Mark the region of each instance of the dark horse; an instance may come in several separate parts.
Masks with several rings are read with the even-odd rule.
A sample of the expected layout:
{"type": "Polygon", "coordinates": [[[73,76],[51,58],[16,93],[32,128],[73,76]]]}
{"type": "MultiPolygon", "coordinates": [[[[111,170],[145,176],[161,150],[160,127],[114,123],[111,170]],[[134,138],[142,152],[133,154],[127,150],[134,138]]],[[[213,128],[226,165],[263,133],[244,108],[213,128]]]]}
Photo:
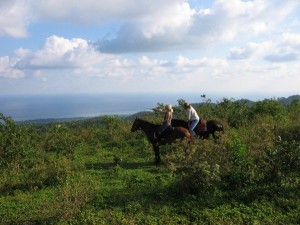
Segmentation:
{"type": "MultiPolygon", "coordinates": [[[[199,135],[202,138],[208,138],[210,134],[213,136],[215,143],[219,137],[215,135],[215,132],[218,131],[224,133],[224,129],[223,125],[219,122],[215,120],[207,120],[206,123],[206,130],[201,130],[200,125],[201,127],[201,120],[198,124],[194,130],[198,136],[199,135]]],[[[172,123],[172,126],[176,127],[178,126],[183,127],[188,129],[188,122],[178,119],[173,119],[171,123],[172,123]]]]}
{"type": "Polygon", "coordinates": [[[160,157],[159,149],[159,145],[171,144],[174,140],[179,139],[188,138],[186,139],[191,139],[191,135],[188,129],[178,126],[180,127],[174,127],[171,131],[166,134],[164,138],[160,139],[158,139],[156,133],[158,129],[161,125],[157,125],[141,119],[136,117],[136,118],[132,126],[131,131],[132,132],[139,130],[142,130],[146,135],[150,143],[152,144],[155,155],[155,160],[156,164],[159,164],[161,160],[160,157]]]}

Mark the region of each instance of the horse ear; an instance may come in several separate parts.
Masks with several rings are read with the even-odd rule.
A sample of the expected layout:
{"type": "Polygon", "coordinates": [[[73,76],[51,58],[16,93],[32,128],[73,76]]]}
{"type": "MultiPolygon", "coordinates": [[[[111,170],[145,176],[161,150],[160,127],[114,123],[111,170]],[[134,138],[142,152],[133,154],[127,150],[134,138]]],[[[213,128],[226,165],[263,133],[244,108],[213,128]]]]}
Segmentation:
{"type": "Polygon", "coordinates": [[[136,115],[135,119],[139,119],[138,118],[136,115]]]}

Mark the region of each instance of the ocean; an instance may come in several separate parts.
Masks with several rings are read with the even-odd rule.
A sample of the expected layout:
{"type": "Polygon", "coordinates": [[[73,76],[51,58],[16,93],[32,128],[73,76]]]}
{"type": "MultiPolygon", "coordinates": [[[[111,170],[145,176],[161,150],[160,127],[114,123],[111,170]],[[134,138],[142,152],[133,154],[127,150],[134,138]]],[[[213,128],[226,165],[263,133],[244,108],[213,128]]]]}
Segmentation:
{"type": "Polygon", "coordinates": [[[20,96],[16,95],[4,96],[0,96],[0,112],[6,116],[9,116],[16,121],[22,121],[40,119],[52,119],[67,118],[88,117],[92,117],[104,115],[129,115],[152,108],[157,106],[158,103],[178,105],[177,99],[184,99],[190,102],[201,102],[201,94],[129,94],[73,94],[41,95],[24,95],[20,96]]]}

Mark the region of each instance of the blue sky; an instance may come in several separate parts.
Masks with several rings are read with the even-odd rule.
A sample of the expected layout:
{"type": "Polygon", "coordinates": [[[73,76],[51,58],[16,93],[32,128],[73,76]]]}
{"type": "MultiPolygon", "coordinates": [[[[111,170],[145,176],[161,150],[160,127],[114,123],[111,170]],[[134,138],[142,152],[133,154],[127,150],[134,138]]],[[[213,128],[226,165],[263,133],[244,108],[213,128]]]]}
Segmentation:
{"type": "Polygon", "coordinates": [[[227,95],[248,97],[255,94],[270,96],[300,94],[300,1],[296,0],[219,0],[209,1],[193,0],[189,1],[179,0],[153,0],[149,1],[133,0],[22,0],[1,0],[0,5],[0,95],[17,94],[97,93],[118,92],[129,92],[144,93],[148,92],[161,93],[191,92],[204,94],[217,93],[227,95]]]}

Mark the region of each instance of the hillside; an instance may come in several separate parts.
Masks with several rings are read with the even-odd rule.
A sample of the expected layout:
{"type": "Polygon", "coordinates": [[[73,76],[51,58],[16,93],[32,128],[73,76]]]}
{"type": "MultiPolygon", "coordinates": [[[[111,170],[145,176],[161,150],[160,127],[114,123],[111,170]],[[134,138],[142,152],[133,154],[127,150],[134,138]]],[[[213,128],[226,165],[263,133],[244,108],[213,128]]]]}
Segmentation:
{"type": "MultiPolygon", "coordinates": [[[[300,101],[285,106],[275,99],[268,99],[249,106],[241,102],[227,100],[214,104],[201,104],[196,108],[204,118],[214,118],[224,125],[225,133],[218,133],[219,140],[216,144],[212,139],[196,139],[191,142],[184,140],[171,145],[159,146],[162,163],[155,165],[153,149],[144,132],[139,130],[131,132],[133,121],[117,116],[106,116],[74,121],[48,123],[37,127],[17,123],[0,113],[0,200],[0,224],[48,224],[53,225],[78,224],[146,224],[197,224],[201,225],[214,224],[276,224],[300,224],[300,101]]],[[[139,116],[152,123],[159,123],[162,119],[162,114],[148,113],[139,116]]],[[[184,117],[185,111],[179,108],[175,111],[178,117],[184,117]]]]}
{"type": "Polygon", "coordinates": [[[293,101],[300,100],[300,95],[292,95],[294,96],[290,96],[286,98],[283,97],[278,99],[280,100],[278,101],[282,102],[283,105],[287,105],[292,103],[293,101]]]}

